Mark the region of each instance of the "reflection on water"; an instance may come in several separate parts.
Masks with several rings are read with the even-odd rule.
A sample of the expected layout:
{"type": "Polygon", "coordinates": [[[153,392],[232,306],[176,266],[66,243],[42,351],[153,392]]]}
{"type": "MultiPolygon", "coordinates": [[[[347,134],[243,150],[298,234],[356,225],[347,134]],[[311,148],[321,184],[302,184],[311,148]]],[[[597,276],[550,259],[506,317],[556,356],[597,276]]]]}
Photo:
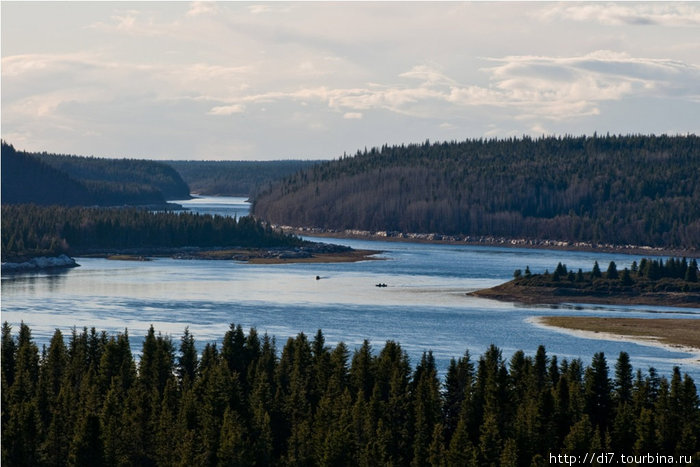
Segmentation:
{"type": "MultiPolygon", "coordinates": [[[[321,327],[330,346],[342,340],[352,347],[369,338],[377,350],[387,339],[400,342],[415,364],[423,351],[432,350],[442,372],[451,358],[461,356],[467,348],[473,355],[479,355],[492,343],[502,348],[506,359],[519,348],[532,355],[540,344],[545,344],[549,353],[564,358],[581,358],[588,363],[595,352],[605,351],[610,365],[622,349],[630,353],[634,366],[644,369],[654,366],[666,375],[676,363],[700,381],[700,367],[684,361],[688,354],[629,343],[583,339],[533,325],[526,321],[532,316],[563,315],[655,317],[662,312],[664,317],[700,318],[700,309],[678,309],[659,307],[632,307],[571,304],[554,307],[525,307],[466,296],[466,292],[508,281],[514,269],[529,265],[532,271],[551,269],[560,261],[572,268],[590,268],[595,260],[604,265],[612,259],[622,268],[637,257],[594,253],[364,241],[332,239],[337,243],[382,251],[383,261],[330,264],[248,265],[231,261],[213,261],[158,259],[150,262],[129,262],[79,258],[80,267],[62,272],[2,276],[2,318],[16,327],[22,320],[30,326],[39,345],[47,344],[56,327],[69,334],[71,327],[91,326],[113,333],[128,328],[134,352],[140,352],[141,340],[150,325],[177,340],[187,325],[201,347],[207,342],[222,338],[231,322],[277,336],[279,342],[302,331],[312,336],[321,327]],[[374,287],[379,282],[389,285],[385,288],[374,287]]],[[[219,198],[181,202],[194,210],[220,210],[230,214],[244,212],[248,205],[240,198],[223,202],[219,198]],[[227,211],[226,203],[237,206],[227,211]]]]}

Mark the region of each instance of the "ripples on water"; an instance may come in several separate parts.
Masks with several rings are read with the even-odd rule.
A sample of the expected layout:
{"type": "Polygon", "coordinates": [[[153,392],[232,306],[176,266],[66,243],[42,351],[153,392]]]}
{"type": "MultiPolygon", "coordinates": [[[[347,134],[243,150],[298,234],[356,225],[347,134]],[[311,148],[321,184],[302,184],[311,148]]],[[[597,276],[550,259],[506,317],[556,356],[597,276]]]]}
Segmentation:
{"type": "MultiPolygon", "coordinates": [[[[331,239],[336,243],[383,251],[380,261],[328,264],[250,265],[227,261],[157,259],[149,262],[128,262],[78,258],[81,267],[58,273],[37,273],[2,277],[2,317],[16,328],[22,320],[31,327],[38,345],[47,344],[56,327],[68,335],[73,327],[91,326],[114,333],[128,328],[135,354],[140,352],[142,338],[151,324],[160,332],[171,335],[176,343],[187,325],[200,346],[222,338],[231,322],[276,336],[279,350],[287,337],[303,332],[312,337],[319,328],[323,330],[328,346],[343,340],[352,348],[368,338],[378,351],[387,339],[399,342],[415,364],[423,351],[432,350],[442,374],[452,358],[461,356],[467,350],[476,357],[492,343],[500,347],[506,360],[519,348],[532,355],[542,343],[550,354],[563,358],[582,358],[587,364],[595,352],[604,351],[612,368],[619,351],[628,351],[636,368],[654,367],[668,375],[675,364],[700,381],[700,366],[687,362],[689,354],[630,343],[584,339],[530,324],[528,318],[545,315],[569,315],[647,317],[700,317],[700,309],[582,305],[551,307],[526,307],[465,296],[465,292],[495,285],[511,278],[513,269],[528,266],[535,273],[554,268],[560,260],[570,268],[589,269],[595,260],[604,265],[613,260],[623,268],[639,257],[613,254],[331,239]],[[389,284],[385,289],[373,286],[379,282],[389,284]]],[[[196,212],[243,215],[248,211],[243,198],[210,198],[181,202],[196,212]]]]}

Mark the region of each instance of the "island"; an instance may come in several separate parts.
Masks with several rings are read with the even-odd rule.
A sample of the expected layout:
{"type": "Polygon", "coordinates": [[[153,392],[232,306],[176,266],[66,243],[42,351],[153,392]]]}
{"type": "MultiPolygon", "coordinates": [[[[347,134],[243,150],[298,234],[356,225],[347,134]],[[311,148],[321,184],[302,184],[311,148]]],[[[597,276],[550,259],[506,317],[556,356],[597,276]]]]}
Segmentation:
{"type": "Polygon", "coordinates": [[[11,205],[2,204],[2,272],[33,270],[51,267],[74,267],[75,263],[66,259],[74,256],[102,257],[121,260],[146,260],[151,257],[171,257],[179,259],[212,259],[241,261],[253,263],[331,262],[348,262],[369,259],[379,251],[355,250],[346,246],[313,242],[281,232],[252,217],[235,218],[197,214],[187,212],[155,211],[132,207],[113,208],[91,207],[42,206],[23,204],[11,205]]]}
{"type": "Polygon", "coordinates": [[[252,264],[318,263],[335,263],[352,262],[381,259],[375,256],[382,252],[377,250],[358,250],[345,246],[333,244],[306,241],[302,246],[291,246],[264,248],[247,247],[211,247],[207,248],[195,247],[140,249],[132,249],[122,250],[117,253],[94,251],[87,252],[80,256],[89,257],[98,257],[120,261],[149,261],[156,257],[170,257],[174,259],[191,260],[230,260],[252,264]]]}
{"type": "Polygon", "coordinates": [[[472,292],[468,295],[497,300],[530,304],[550,304],[575,303],[670,306],[700,308],[700,282],[698,282],[698,265],[697,260],[670,258],[666,260],[644,258],[638,263],[634,261],[630,267],[619,272],[615,263],[611,261],[606,271],[602,272],[597,262],[594,263],[592,270],[587,272],[570,270],[563,264],[559,263],[553,273],[532,274],[527,266],[523,273],[520,269],[514,270],[514,279],[510,281],[492,288],[472,292]]]}

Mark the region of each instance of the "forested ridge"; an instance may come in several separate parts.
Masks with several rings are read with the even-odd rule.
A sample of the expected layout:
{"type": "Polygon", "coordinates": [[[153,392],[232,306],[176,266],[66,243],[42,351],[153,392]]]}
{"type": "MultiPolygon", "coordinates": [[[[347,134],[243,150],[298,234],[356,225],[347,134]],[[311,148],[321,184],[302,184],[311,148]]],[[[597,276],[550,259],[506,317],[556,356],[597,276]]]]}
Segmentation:
{"type": "Polygon", "coordinates": [[[229,246],[252,247],[296,246],[304,243],[299,238],[277,232],[251,217],[234,218],[181,212],[157,212],[136,208],[98,208],[2,204],[2,261],[13,261],[37,256],[94,252],[112,252],[129,249],[193,247],[222,247],[229,246]]]}
{"type": "Polygon", "coordinates": [[[254,215],[276,224],[333,229],[352,229],[518,238],[692,249],[700,248],[700,141],[697,136],[602,136],[594,135],[589,137],[552,137],[512,139],[484,139],[375,148],[315,166],[289,177],[255,197],[253,208],[254,215]]]}
{"type": "Polygon", "coordinates": [[[58,329],[47,348],[38,349],[24,323],[15,336],[7,322],[2,327],[2,465],[164,465],[284,465],[549,466],[551,454],[609,453],[644,456],[686,456],[697,464],[700,446],[700,410],[695,382],[675,368],[670,377],[659,376],[654,369],[633,371],[628,354],[621,352],[611,371],[604,354],[596,353],[588,367],[579,359],[560,361],[540,347],[533,357],[517,351],[507,362],[494,345],[475,361],[467,354],[451,361],[444,380],[440,382],[432,353],[426,352],[414,368],[399,343],[389,341],[376,352],[367,341],[352,352],[343,342],[329,348],[320,329],[311,341],[303,334],[288,339],[279,353],[274,338],[231,324],[220,345],[209,342],[199,356],[192,336],[187,329],[178,341],[149,329],[137,364],[132,354],[128,332],[112,335],[91,330],[74,331],[67,341],[58,329]]]}
{"type": "Polygon", "coordinates": [[[258,191],[267,187],[272,182],[319,163],[319,161],[295,160],[280,160],[276,161],[162,161],[176,170],[189,186],[192,193],[203,195],[234,196],[252,196],[258,191]]]}
{"type": "Polygon", "coordinates": [[[189,188],[176,171],[168,165],[154,161],[131,159],[111,159],[18,151],[12,145],[2,142],[2,203],[22,203],[80,205],[126,205],[164,204],[167,199],[185,199],[189,197],[189,188]]]}

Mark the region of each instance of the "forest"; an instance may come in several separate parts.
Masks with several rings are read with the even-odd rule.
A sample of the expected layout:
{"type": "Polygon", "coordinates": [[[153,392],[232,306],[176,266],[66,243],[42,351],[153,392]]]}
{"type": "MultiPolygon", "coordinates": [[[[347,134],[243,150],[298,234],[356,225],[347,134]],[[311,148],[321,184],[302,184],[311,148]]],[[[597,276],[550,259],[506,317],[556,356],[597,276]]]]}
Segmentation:
{"type": "Polygon", "coordinates": [[[595,135],[591,136],[494,139],[477,139],[458,142],[429,143],[375,148],[311,167],[274,184],[256,196],[252,208],[255,215],[274,224],[344,230],[349,229],[501,237],[621,245],[636,245],[693,250],[700,249],[700,148],[700,138],[696,136],[595,135]]]}
{"type": "Polygon", "coordinates": [[[39,256],[53,256],[61,254],[112,252],[130,249],[197,247],[254,247],[297,246],[304,242],[297,237],[280,233],[250,217],[235,218],[196,214],[185,212],[155,212],[138,208],[99,208],[2,204],[2,261],[14,261],[39,256]]]}
{"type": "Polygon", "coordinates": [[[165,204],[167,199],[189,199],[189,188],[176,171],[167,165],[153,161],[130,159],[111,159],[18,151],[11,145],[2,141],[2,203],[23,203],[72,205],[99,205],[103,206],[124,205],[152,205],[165,204]]]}
{"type": "Polygon", "coordinates": [[[611,369],[604,353],[596,353],[588,365],[579,359],[560,360],[540,347],[533,357],[518,351],[506,360],[499,349],[492,345],[476,360],[468,352],[451,362],[441,381],[431,352],[425,352],[414,367],[399,343],[391,341],[376,349],[367,341],[353,350],[343,343],[327,346],[321,329],[310,340],[304,333],[288,338],[279,352],[275,338],[231,324],[220,343],[207,343],[200,355],[193,335],[186,329],[178,340],[149,328],[138,356],[133,355],[128,331],[112,335],[92,329],[73,330],[69,337],[56,330],[48,347],[38,348],[27,325],[21,324],[16,335],[6,322],[2,329],[2,464],[16,466],[107,465],[176,466],[252,465],[345,466],[550,466],[551,456],[611,452],[618,456],[687,456],[697,464],[700,447],[700,411],[696,384],[676,367],[667,378],[652,369],[634,371],[628,354],[621,351],[611,369]]]}
{"type": "Polygon", "coordinates": [[[641,291],[691,292],[700,292],[700,284],[698,280],[698,264],[696,259],[676,258],[667,258],[665,262],[658,258],[642,258],[639,263],[633,261],[631,267],[619,271],[615,262],[611,261],[608,265],[606,271],[602,273],[599,263],[595,261],[591,271],[585,272],[580,268],[575,273],[564,264],[559,263],[551,274],[548,269],[544,274],[532,274],[528,265],[524,272],[520,269],[514,270],[514,284],[526,286],[560,287],[584,290],[594,290],[610,292],[641,291]]]}
{"type": "Polygon", "coordinates": [[[250,197],[263,188],[267,188],[270,183],[278,180],[319,163],[319,161],[295,160],[261,161],[191,161],[162,161],[166,164],[174,168],[189,186],[192,192],[200,195],[223,196],[239,196],[250,197]]]}

